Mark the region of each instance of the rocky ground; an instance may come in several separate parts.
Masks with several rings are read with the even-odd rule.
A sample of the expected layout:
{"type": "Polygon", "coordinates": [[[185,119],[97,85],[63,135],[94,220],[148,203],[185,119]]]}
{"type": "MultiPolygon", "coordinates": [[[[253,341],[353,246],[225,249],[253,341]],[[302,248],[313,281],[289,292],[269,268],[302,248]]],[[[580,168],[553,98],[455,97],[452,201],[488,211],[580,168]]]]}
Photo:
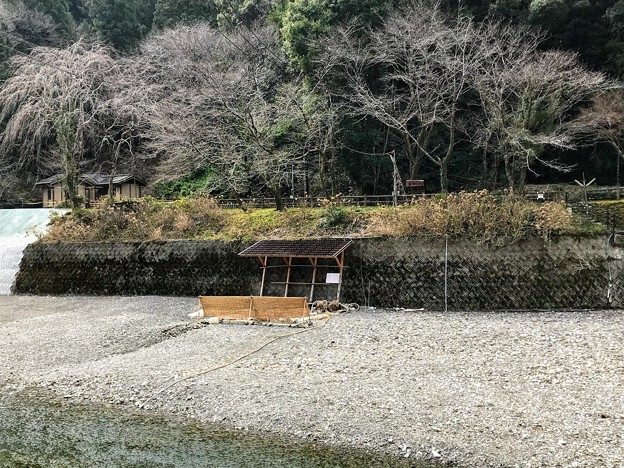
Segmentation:
{"type": "Polygon", "coordinates": [[[164,298],[96,298],[0,297],[0,387],[12,392],[28,386],[39,386],[69,400],[103,402],[185,415],[198,420],[345,445],[351,445],[417,458],[453,462],[460,466],[572,466],[609,467],[624,466],[624,312],[447,313],[366,310],[338,316],[294,336],[291,328],[216,324],[194,329],[185,315],[196,310],[196,299],[164,298]],[[265,347],[239,361],[228,364],[271,342],[265,347]]]}

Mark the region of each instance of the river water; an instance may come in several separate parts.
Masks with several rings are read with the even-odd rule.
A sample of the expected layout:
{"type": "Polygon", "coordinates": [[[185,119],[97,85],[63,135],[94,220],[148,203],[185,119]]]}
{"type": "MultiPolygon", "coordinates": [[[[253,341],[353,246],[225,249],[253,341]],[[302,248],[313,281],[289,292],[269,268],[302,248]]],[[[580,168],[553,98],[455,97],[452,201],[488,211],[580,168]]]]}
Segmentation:
{"type": "Polygon", "coordinates": [[[125,413],[116,408],[100,406],[72,405],[41,397],[0,396],[0,467],[63,468],[121,467],[144,468],[202,467],[211,468],[341,468],[370,467],[374,468],[415,467],[423,468],[430,465],[417,464],[409,460],[375,456],[362,452],[345,451],[312,444],[299,444],[272,437],[266,437],[243,432],[235,432],[160,416],[125,413]]]}

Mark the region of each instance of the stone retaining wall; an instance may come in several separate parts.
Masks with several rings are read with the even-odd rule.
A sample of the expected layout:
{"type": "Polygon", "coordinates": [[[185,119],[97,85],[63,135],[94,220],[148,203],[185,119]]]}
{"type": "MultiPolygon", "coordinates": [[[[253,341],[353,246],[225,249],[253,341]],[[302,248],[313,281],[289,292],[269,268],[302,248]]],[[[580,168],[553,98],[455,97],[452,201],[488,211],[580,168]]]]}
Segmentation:
{"type": "MultiPolygon", "coordinates": [[[[563,239],[547,243],[535,240],[498,247],[478,245],[468,242],[449,243],[416,239],[356,239],[348,252],[341,300],[380,307],[422,307],[432,310],[443,310],[445,306],[445,273],[448,310],[473,310],[620,307],[623,290],[622,248],[607,245],[605,238],[563,239]]],[[[15,293],[111,295],[258,295],[262,273],[256,260],[236,256],[246,245],[237,242],[187,241],[129,243],[33,244],[26,249],[14,287],[15,293]]],[[[314,299],[331,299],[335,292],[318,287],[314,299]]],[[[280,277],[279,268],[270,272],[269,282],[280,277]]],[[[307,287],[301,287],[289,295],[306,294],[307,287]]],[[[268,293],[281,294],[281,286],[276,286],[268,293]]],[[[304,281],[307,274],[303,269],[296,277],[304,281]]]]}
{"type": "Polygon", "coordinates": [[[213,295],[249,295],[256,291],[258,281],[257,266],[253,259],[240,258],[236,255],[244,247],[239,243],[173,241],[167,242],[132,243],[65,243],[55,244],[37,243],[26,248],[14,288],[14,293],[49,294],[123,295],[164,295],[193,296],[202,294],[213,295]]]}

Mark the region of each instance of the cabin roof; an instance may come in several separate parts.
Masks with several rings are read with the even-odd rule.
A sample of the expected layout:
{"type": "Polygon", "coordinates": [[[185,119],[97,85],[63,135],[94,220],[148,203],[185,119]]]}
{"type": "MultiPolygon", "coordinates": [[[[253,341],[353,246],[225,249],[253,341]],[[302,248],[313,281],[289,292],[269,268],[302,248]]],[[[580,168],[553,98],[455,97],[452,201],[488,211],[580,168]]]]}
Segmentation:
{"type": "Polygon", "coordinates": [[[353,241],[349,239],[328,238],[328,239],[294,240],[264,240],[256,243],[250,247],[239,253],[239,256],[248,257],[267,257],[328,258],[336,258],[346,250],[353,241]]]}
{"type": "MultiPolygon", "coordinates": [[[[110,175],[106,173],[92,173],[88,174],[84,174],[79,177],[80,183],[95,186],[107,186],[109,183],[109,179],[110,175]]],[[[133,180],[144,186],[146,185],[143,180],[130,174],[122,174],[113,177],[113,184],[118,185],[133,180]]],[[[63,178],[63,174],[57,174],[40,181],[35,184],[37,186],[50,185],[54,185],[60,182],[63,178]]]]}

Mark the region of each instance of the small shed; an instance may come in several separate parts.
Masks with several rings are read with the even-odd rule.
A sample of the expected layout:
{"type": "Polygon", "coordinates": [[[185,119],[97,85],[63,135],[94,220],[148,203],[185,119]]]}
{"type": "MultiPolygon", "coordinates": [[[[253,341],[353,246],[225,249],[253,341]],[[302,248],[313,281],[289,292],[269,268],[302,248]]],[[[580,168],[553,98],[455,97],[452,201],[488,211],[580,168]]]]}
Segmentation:
{"type": "MultiPolygon", "coordinates": [[[[87,206],[92,203],[96,203],[109,194],[110,175],[105,173],[94,173],[92,174],[82,174],[79,178],[79,184],[77,188],[78,195],[83,197],[87,206]]],[[[146,184],[143,180],[130,174],[122,174],[113,177],[112,184],[113,193],[110,194],[116,201],[141,198],[146,184]]],[[[52,208],[66,201],[67,197],[62,181],[64,176],[61,173],[42,180],[34,185],[43,189],[43,208],[52,208]]]]}
{"type": "Polygon", "coordinates": [[[327,238],[329,239],[295,240],[265,240],[257,242],[238,254],[244,257],[257,257],[262,267],[262,281],[260,291],[260,296],[264,295],[267,276],[267,270],[277,268],[285,269],[285,281],[272,281],[271,284],[284,285],[284,297],[288,297],[290,286],[309,286],[309,303],[314,302],[315,286],[332,286],[336,288],[335,296],[339,301],[345,264],[345,252],[352,243],[352,239],[327,238]],[[293,268],[306,268],[312,270],[306,275],[309,280],[301,281],[292,281],[293,268]],[[325,271],[326,275],[323,281],[319,281],[319,270],[325,271]],[[270,259],[277,259],[278,263],[270,264],[270,259]]]}

